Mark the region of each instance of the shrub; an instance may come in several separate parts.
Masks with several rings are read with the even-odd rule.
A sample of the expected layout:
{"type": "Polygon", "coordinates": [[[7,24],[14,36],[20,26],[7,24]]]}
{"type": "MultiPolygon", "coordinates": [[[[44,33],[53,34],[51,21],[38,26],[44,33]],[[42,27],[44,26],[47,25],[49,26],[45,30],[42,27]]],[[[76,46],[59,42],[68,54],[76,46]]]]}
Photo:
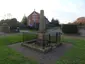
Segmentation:
{"type": "Polygon", "coordinates": [[[77,34],[78,33],[78,29],[77,25],[69,24],[65,24],[63,25],[62,26],[62,32],[68,34],[77,34]]]}

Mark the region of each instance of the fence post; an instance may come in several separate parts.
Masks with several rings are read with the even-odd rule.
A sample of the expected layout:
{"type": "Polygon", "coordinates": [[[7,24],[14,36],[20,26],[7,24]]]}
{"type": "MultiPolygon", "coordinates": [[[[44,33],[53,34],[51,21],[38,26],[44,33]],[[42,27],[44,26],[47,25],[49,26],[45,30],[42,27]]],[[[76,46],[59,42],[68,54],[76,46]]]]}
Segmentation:
{"type": "Polygon", "coordinates": [[[51,41],[51,37],[49,33],[49,41],[48,41],[50,45],[51,41]]]}
{"type": "Polygon", "coordinates": [[[56,31],[56,44],[58,41],[58,33],[56,31]]]}
{"type": "Polygon", "coordinates": [[[43,35],[43,39],[41,40],[43,44],[43,49],[45,49],[45,39],[44,41],[45,37],[44,39],[45,35],[43,35]]]}
{"type": "Polygon", "coordinates": [[[23,38],[23,44],[24,42],[24,32],[22,32],[23,38]]]}
{"type": "Polygon", "coordinates": [[[60,44],[61,37],[61,33],[59,31],[59,42],[60,44]]]}

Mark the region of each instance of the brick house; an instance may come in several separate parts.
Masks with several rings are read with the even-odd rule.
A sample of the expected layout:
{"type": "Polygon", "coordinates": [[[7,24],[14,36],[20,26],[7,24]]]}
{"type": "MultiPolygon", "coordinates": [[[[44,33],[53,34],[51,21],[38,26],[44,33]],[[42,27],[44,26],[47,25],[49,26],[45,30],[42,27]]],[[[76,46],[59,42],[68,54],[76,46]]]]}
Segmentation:
{"type": "MultiPolygon", "coordinates": [[[[40,14],[34,10],[27,18],[27,26],[36,27],[38,24],[39,26],[40,14]]],[[[47,18],[45,17],[46,24],[50,23],[49,22],[47,18]]]]}

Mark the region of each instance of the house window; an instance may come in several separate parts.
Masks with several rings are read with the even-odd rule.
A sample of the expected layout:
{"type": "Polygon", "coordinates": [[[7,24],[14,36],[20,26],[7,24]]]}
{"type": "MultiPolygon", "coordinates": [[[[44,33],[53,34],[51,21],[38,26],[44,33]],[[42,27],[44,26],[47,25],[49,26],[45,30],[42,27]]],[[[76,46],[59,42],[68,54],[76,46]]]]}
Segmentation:
{"type": "Polygon", "coordinates": [[[30,23],[30,18],[29,20],[29,25],[30,23]]]}
{"type": "Polygon", "coordinates": [[[32,16],[33,21],[36,21],[38,19],[36,15],[34,16],[32,16]]]}
{"type": "Polygon", "coordinates": [[[38,18],[36,13],[35,12],[32,14],[32,18],[35,23],[37,19],[38,18]]]}
{"type": "Polygon", "coordinates": [[[32,16],[33,21],[36,21],[36,16],[34,16],[36,15],[32,16]]]}

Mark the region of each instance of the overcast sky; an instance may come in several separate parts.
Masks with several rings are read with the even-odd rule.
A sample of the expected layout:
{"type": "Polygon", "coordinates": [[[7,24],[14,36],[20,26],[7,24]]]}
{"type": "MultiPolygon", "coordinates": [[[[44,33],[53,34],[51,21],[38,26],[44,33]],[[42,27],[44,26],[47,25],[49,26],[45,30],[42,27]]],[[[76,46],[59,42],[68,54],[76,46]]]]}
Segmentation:
{"type": "Polygon", "coordinates": [[[0,0],[0,20],[4,18],[4,20],[7,16],[6,15],[13,17],[17,18],[18,21],[22,21],[21,20],[25,13],[26,17],[27,16],[34,11],[34,9],[38,12],[40,13],[40,10],[43,9],[45,13],[45,15],[49,20],[49,22],[52,18],[57,19],[59,19],[60,23],[65,23],[72,22],[76,20],[76,18],[83,16],[85,16],[85,0],[0,0]],[[12,15],[8,14],[9,13],[12,13],[10,14],[12,15]]]}

